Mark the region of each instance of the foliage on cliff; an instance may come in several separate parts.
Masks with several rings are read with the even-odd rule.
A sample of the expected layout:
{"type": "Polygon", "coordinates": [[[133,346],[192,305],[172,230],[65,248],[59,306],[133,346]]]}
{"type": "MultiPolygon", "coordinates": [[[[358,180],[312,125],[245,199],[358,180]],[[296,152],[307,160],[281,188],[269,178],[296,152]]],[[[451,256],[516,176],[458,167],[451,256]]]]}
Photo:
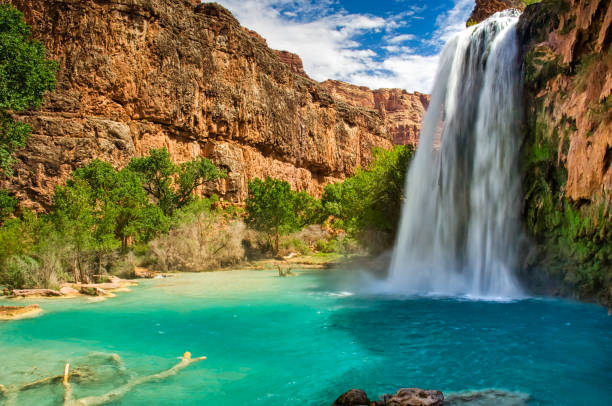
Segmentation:
{"type": "Polygon", "coordinates": [[[28,109],[40,107],[45,92],[54,88],[56,63],[47,59],[45,49],[42,44],[31,37],[31,28],[25,24],[22,13],[8,4],[0,3],[0,175],[11,175],[14,161],[12,154],[16,149],[25,146],[25,142],[31,130],[27,124],[14,120],[12,114],[18,113],[28,109]]]}
{"type": "Polygon", "coordinates": [[[534,244],[525,262],[526,280],[537,281],[534,285],[547,286],[550,281],[542,281],[541,274],[562,282],[552,293],[575,294],[582,298],[592,298],[608,304],[612,303],[612,171],[612,113],[610,97],[611,79],[605,75],[612,70],[612,55],[609,38],[609,22],[605,17],[610,1],[583,2],[546,0],[527,9],[519,21],[519,36],[524,55],[526,123],[522,157],[525,225],[534,244]]]}

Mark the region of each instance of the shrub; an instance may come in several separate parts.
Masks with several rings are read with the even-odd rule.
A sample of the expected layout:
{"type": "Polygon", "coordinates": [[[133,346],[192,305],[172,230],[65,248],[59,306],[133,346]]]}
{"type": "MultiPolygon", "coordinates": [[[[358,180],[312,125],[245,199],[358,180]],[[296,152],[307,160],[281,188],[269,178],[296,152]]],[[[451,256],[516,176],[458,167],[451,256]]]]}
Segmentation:
{"type": "Polygon", "coordinates": [[[221,211],[207,209],[204,202],[199,210],[195,207],[191,207],[180,215],[176,225],[169,232],[154,239],[149,246],[162,270],[199,271],[225,265],[236,263],[244,258],[245,252],[242,242],[245,235],[246,226],[241,220],[227,220],[221,211]]]}
{"type": "Polygon", "coordinates": [[[280,246],[281,250],[280,254],[287,255],[292,252],[296,252],[300,254],[305,255],[311,252],[310,248],[308,243],[294,234],[292,234],[281,241],[280,246]]]}

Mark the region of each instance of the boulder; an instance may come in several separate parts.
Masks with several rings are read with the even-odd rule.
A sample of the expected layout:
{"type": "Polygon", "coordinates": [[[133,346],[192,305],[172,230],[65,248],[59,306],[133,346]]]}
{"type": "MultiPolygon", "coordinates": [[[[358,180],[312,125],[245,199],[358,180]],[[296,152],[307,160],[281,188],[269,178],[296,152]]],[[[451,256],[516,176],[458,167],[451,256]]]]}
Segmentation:
{"type": "Polygon", "coordinates": [[[343,394],[334,402],[332,406],[369,406],[371,403],[364,391],[357,389],[353,389],[343,394]]]}

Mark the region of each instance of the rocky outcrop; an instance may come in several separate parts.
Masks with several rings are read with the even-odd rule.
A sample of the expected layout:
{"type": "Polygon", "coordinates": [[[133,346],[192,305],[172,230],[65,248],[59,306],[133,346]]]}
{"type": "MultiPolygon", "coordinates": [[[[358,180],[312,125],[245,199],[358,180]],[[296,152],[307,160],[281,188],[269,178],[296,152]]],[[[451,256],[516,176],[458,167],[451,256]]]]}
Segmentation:
{"type": "MultiPolygon", "coordinates": [[[[281,61],[287,65],[292,72],[299,75],[304,77],[309,78],[305,71],[303,66],[303,62],[300,56],[291,52],[282,50],[272,50],[278,56],[281,61]]],[[[248,34],[259,41],[268,46],[267,40],[255,31],[243,27],[243,30],[248,34]]]]}
{"type": "Polygon", "coordinates": [[[371,90],[366,87],[362,87],[335,80],[329,80],[322,83],[331,93],[336,98],[342,100],[353,106],[361,107],[377,111],[383,119],[388,133],[392,135],[394,144],[399,145],[417,145],[422,121],[430,101],[430,96],[419,92],[411,93],[401,89],[385,89],[371,90]]]}
{"type": "Polygon", "coordinates": [[[296,54],[286,51],[282,51],[274,50],[275,53],[283,63],[284,63],[290,68],[291,72],[307,78],[309,78],[304,69],[302,59],[296,54]]]}
{"type": "Polygon", "coordinates": [[[534,275],[544,272],[563,282],[553,293],[576,292],[582,298],[596,298],[605,303],[612,303],[612,103],[610,95],[612,91],[612,8],[610,0],[588,0],[546,1],[527,7],[520,19],[518,30],[524,62],[525,82],[525,139],[521,153],[523,178],[525,223],[534,243],[524,268],[529,280],[535,280],[534,275]]]}
{"type": "Polygon", "coordinates": [[[496,13],[511,8],[522,10],[525,8],[525,2],[521,0],[476,0],[476,4],[468,21],[466,26],[470,26],[481,22],[496,13]]]}
{"type": "Polygon", "coordinates": [[[371,161],[373,147],[389,148],[394,144],[378,111],[352,105],[334,98],[326,87],[301,75],[295,57],[284,58],[288,65],[261,40],[245,30],[227,10],[216,4],[179,0],[92,0],[84,2],[57,0],[11,0],[33,27],[34,36],[44,43],[51,58],[59,63],[57,90],[49,94],[41,110],[21,117],[34,129],[26,148],[18,153],[14,179],[1,185],[10,189],[24,204],[37,208],[49,207],[55,186],[65,181],[73,169],[97,157],[121,168],[133,157],[145,154],[152,148],[167,147],[176,163],[203,155],[228,172],[228,177],[204,191],[218,193],[227,200],[239,202],[246,197],[248,181],[255,177],[273,176],[289,181],[293,188],[319,194],[327,183],[342,179],[371,161]]]}
{"type": "Polygon", "coordinates": [[[396,394],[391,394],[383,395],[381,400],[377,401],[370,401],[363,390],[353,389],[343,394],[334,402],[332,406],[442,406],[444,403],[444,397],[441,391],[425,390],[414,388],[404,388],[399,390],[396,394]]]}

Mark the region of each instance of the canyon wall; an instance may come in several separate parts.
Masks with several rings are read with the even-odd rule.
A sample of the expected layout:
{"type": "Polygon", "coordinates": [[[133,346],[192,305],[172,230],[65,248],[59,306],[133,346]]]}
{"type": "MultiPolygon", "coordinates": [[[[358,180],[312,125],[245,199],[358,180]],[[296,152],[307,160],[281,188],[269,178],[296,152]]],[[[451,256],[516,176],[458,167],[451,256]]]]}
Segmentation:
{"type": "Polygon", "coordinates": [[[521,154],[523,183],[525,225],[530,238],[523,271],[529,280],[543,286],[551,286],[541,277],[545,274],[562,283],[554,288],[559,293],[570,292],[584,298],[592,298],[608,304],[612,303],[612,103],[610,95],[612,91],[612,8],[610,0],[547,0],[527,7],[520,19],[518,30],[524,64],[525,109],[524,141],[521,154]]]}
{"type": "MultiPolygon", "coordinates": [[[[57,89],[48,95],[42,109],[19,117],[31,125],[33,132],[26,147],[17,153],[15,177],[0,186],[9,188],[25,205],[40,209],[49,207],[54,188],[65,181],[72,170],[96,158],[111,162],[115,167],[122,167],[133,157],[145,154],[152,148],[167,147],[174,161],[181,162],[203,155],[228,172],[228,177],[203,192],[216,192],[229,201],[240,202],[246,197],[248,181],[255,177],[273,176],[289,181],[293,188],[319,194],[327,183],[342,179],[371,161],[373,147],[391,148],[394,135],[387,130],[388,119],[375,104],[355,105],[334,97],[328,88],[308,78],[298,56],[285,52],[271,50],[260,36],[243,28],[227,10],[217,4],[186,0],[11,0],[12,4],[22,11],[36,38],[45,44],[49,56],[59,64],[57,89]]],[[[387,101],[384,108],[392,112],[395,101],[387,101]]],[[[418,130],[415,126],[409,136],[412,140],[418,130]]]]}
{"type": "Polygon", "coordinates": [[[430,101],[430,96],[419,92],[411,93],[401,89],[382,89],[372,90],[366,87],[362,87],[335,80],[327,80],[321,84],[327,88],[336,99],[342,100],[351,105],[376,110],[384,121],[386,129],[393,139],[394,144],[401,145],[417,145],[422,121],[430,101]]]}

